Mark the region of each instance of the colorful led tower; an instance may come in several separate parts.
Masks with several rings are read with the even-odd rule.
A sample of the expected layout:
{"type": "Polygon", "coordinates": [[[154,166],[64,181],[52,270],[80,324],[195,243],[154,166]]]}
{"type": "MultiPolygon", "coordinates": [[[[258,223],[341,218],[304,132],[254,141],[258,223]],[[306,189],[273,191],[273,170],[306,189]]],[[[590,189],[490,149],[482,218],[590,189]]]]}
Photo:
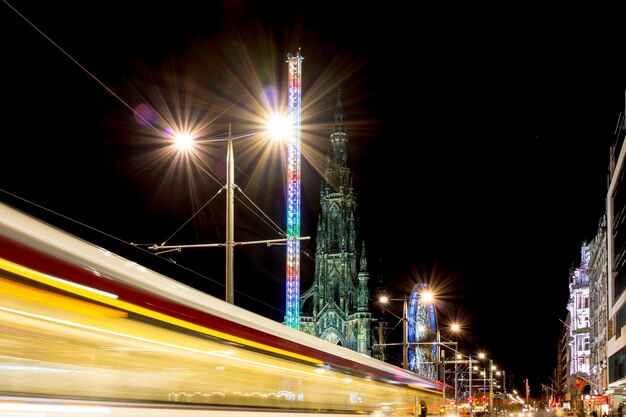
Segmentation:
{"type": "Polygon", "coordinates": [[[288,327],[299,329],[299,318],[300,308],[299,304],[300,294],[299,286],[300,282],[300,239],[301,179],[301,71],[303,58],[299,51],[294,57],[290,52],[287,56],[288,70],[288,101],[290,129],[289,134],[288,155],[287,192],[287,244],[286,267],[286,310],[285,323],[288,327]]]}

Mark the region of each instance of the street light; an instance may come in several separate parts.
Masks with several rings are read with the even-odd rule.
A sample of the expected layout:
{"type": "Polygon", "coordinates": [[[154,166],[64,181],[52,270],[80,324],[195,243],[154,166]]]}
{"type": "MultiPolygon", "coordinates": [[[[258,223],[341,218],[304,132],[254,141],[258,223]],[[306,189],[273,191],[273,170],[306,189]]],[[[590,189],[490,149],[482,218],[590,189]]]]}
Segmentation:
{"type": "MultiPolygon", "coordinates": [[[[152,250],[164,252],[175,250],[179,251],[186,248],[226,247],[226,252],[225,273],[226,277],[225,282],[225,298],[228,303],[234,304],[234,261],[233,250],[236,245],[265,244],[269,245],[288,242],[294,240],[305,240],[311,237],[290,237],[285,234],[286,238],[261,240],[242,242],[234,242],[234,191],[236,186],[234,182],[234,159],[232,129],[230,122],[228,128],[226,166],[226,183],[223,187],[226,191],[226,212],[225,243],[181,245],[176,245],[154,244],[148,247],[152,250]]],[[[176,134],[174,140],[177,147],[182,151],[189,151],[193,146],[194,136],[188,133],[183,134],[176,134]]],[[[240,136],[234,139],[242,139],[256,134],[251,133],[240,136]]],[[[271,126],[275,129],[275,125],[271,126]]]]}
{"type": "Polygon", "coordinates": [[[496,375],[498,376],[502,376],[502,407],[504,411],[504,412],[506,416],[506,410],[507,408],[506,403],[507,399],[506,384],[506,374],[505,370],[500,370],[502,371],[496,371],[496,375]]]}
{"type": "MultiPolygon", "coordinates": [[[[446,390],[446,367],[445,352],[441,346],[453,345],[457,347],[457,342],[448,341],[442,342],[441,337],[441,332],[437,323],[434,294],[428,290],[427,284],[417,284],[413,288],[410,298],[391,299],[384,295],[378,298],[381,304],[385,304],[391,301],[403,301],[403,310],[401,318],[393,314],[402,321],[403,332],[402,337],[402,365],[403,369],[413,370],[418,373],[442,382],[443,399],[445,406],[446,390]],[[421,345],[431,345],[433,354],[432,361],[428,362],[422,360],[422,365],[431,364],[436,370],[436,376],[432,376],[432,368],[426,373],[420,372],[417,366],[417,347],[421,345]],[[422,341],[418,334],[425,334],[428,330],[435,335],[435,341],[422,341]],[[427,313],[423,315],[425,308],[427,313]],[[415,347],[415,351],[410,350],[415,347]],[[409,356],[412,351],[412,357],[409,356]],[[430,326],[424,325],[429,323],[430,326]]],[[[454,333],[461,328],[456,322],[449,327],[454,333]]],[[[374,344],[374,347],[382,345],[387,346],[394,345],[392,342],[383,344],[374,344]]],[[[455,378],[455,399],[457,389],[455,378]]],[[[421,359],[425,358],[420,354],[421,359]]]]}
{"type": "MultiPolygon", "coordinates": [[[[489,411],[490,415],[493,410],[493,372],[495,368],[493,364],[493,361],[490,357],[489,362],[489,411]]],[[[480,353],[479,356],[480,359],[486,359],[486,355],[484,353],[480,353]]],[[[484,383],[484,387],[485,387],[483,392],[487,390],[484,383]]],[[[484,377],[486,380],[486,373],[485,371],[484,377]]]]}
{"type": "MultiPolygon", "coordinates": [[[[436,342],[419,342],[417,336],[419,328],[418,324],[423,325],[427,319],[436,329],[436,316],[433,303],[433,296],[431,292],[427,290],[427,284],[417,283],[414,286],[409,298],[391,299],[383,295],[379,299],[382,305],[390,301],[403,301],[403,311],[401,320],[403,324],[402,351],[402,368],[412,370],[425,376],[432,377],[431,372],[419,372],[416,363],[416,351],[412,351],[411,348],[424,344],[435,345],[438,350],[439,346],[439,336],[436,342]],[[429,304],[433,314],[425,314],[419,307],[420,304],[429,304]],[[434,320],[434,323],[429,321],[434,320]]],[[[437,350],[431,363],[433,364],[440,360],[439,351],[437,350]]],[[[394,345],[385,343],[384,345],[394,345]]],[[[437,380],[439,380],[439,375],[437,375],[437,380]]],[[[434,332],[436,330],[428,329],[434,332]]]]}
{"type": "Polygon", "coordinates": [[[416,283],[411,293],[408,308],[408,315],[410,318],[408,330],[408,337],[409,349],[413,345],[432,345],[430,352],[426,354],[427,351],[419,349],[409,350],[409,364],[409,368],[422,375],[435,379],[440,380],[439,372],[440,368],[438,364],[440,360],[439,344],[437,340],[422,342],[423,338],[418,337],[419,326],[424,326],[434,333],[438,327],[437,313],[434,302],[435,298],[427,283],[416,283]]]}
{"type": "MultiPolygon", "coordinates": [[[[402,365],[402,369],[409,369],[408,362],[408,350],[409,346],[408,339],[408,318],[407,314],[408,310],[408,298],[401,298],[397,299],[388,297],[384,295],[379,298],[380,304],[386,304],[390,301],[403,301],[403,311],[402,316],[400,319],[403,324],[402,353],[403,354],[402,365]]],[[[390,343],[386,343],[382,346],[390,346],[395,344],[390,343]]]]}
{"type": "MultiPolygon", "coordinates": [[[[492,376],[495,371],[496,378],[502,378],[502,382],[500,386],[496,384],[495,388],[501,389],[502,399],[502,408],[506,415],[506,407],[507,409],[506,403],[507,399],[506,384],[506,371],[502,369],[503,370],[498,370],[497,367],[492,365],[492,376]]],[[[495,394],[491,393],[492,397],[495,394]]],[[[493,408],[493,403],[491,405],[493,408]]]]}
{"type": "MultiPolygon", "coordinates": [[[[442,373],[442,379],[443,403],[445,408],[446,400],[446,392],[447,388],[446,375],[446,358],[444,346],[454,345],[453,351],[456,355],[458,343],[455,341],[447,341],[442,342],[439,327],[437,329],[437,336],[438,352],[441,356],[441,360],[438,363],[438,367],[441,362],[443,372],[442,373]]],[[[454,363],[455,365],[455,378],[454,395],[455,403],[456,405],[457,389],[457,375],[458,363],[455,359],[454,363]]],[[[456,323],[452,323],[449,328],[453,332],[457,333],[460,329],[460,326],[456,323]]]]}
{"type": "MultiPolygon", "coordinates": [[[[489,411],[490,415],[493,410],[493,372],[495,368],[493,364],[493,361],[490,357],[489,362],[489,411]]],[[[484,353],[480,353],[479,355],[479,359],[486,359],[486,355],[484,353]]],[[[486,371],[485,374],[484,378],[486,378],[486,371]]],[[[485,386],[484,391],[487,390],[485,386]]]]}
{"type": "Polygon", "coordinates": [[[491,416],[491,414],[493,410],[493,372],[494,368],[492,359],[490,359],[490,374],[489,385],[490,383],[489,390],[489,405],[490,409],[489,412],[491,416]]]}
{"type": "Polygon", "coordinates": [[[487,393],[487,372],[485,367],[483,367],[482,371],[479,372],[482,377],[483,385],[483,405],[485,405],[484,401],[486,397],[487,393]]]}
{"type": "Polygon", "coordinates": [[[233,257],[234,239],[234,158],[232,142],[232,130],[230,122],[228,128],[228,142],[227,157],[226,161],[227,165],[226,198],[226,222],[227,224],[225,236],[226,250],[226,301],[231,304],[234,304],[234,276],[233,271],[234,261],[233,257]]]}
{"type": "Polygon", "coordinates": [[[472,357],[470,353],[469,358],[469,390],[470,410],[470,417],[474,416],[473,415],[473,411],[472,390],[472,376],[473,372],[472,357]]]}
{"type": "MultiPolygon", "coordinates": [[[[479,368],[472,365],[485,357],[483,353],[478,353],[478,359],[473,358],[472,354],[469,354],[467,360],[463,360],[463,355],[457,354],[454,362],[456,367],[459,363],[464,364],[468,364],[468,402],[470,403],[469,408],[470,416],[474,416],[473,409],[472,392],[472,388],[473,383],[472,379],[473,372],[479,368]]],[[[456,390],[456,382],[455,380],[455,392],[456,390]]],[[[455,374],[456,376],[456,369],[455,374]]]]}

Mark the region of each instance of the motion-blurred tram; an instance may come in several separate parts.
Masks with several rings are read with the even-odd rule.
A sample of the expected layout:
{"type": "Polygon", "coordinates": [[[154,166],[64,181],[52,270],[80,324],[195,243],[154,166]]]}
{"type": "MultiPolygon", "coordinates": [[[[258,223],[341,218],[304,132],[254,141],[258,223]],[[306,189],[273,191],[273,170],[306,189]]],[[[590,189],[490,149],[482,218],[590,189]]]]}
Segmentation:
{"type": "Polygon", "coordinates": [[[25,408],[46,402],[80,404],[108,409],[111,416],[116,405],[134,409],[133,415],[214,415],[216,411],[312,413],[395,415],[416,415],[417,403],[425,402],[430,415],[437,414],[441,403],[441,385],[437,382],[303,333],[220,300],[76,237],[0,202],[0,412],[21,403],[25,408]],[[138,411],[147,408],[153,412],[144,414],[138,411]]]}

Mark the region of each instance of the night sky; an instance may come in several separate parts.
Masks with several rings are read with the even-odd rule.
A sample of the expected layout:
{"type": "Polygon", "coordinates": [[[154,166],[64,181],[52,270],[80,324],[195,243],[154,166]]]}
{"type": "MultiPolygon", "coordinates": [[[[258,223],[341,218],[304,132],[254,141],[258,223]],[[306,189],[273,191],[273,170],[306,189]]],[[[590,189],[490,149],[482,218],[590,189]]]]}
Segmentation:
{"type": "MultiPolygon", "coordinates": [[[[258,128],[250,117],[285,100],[287,53],[303,48],[303,193],[302,236],[311,236],[302,249],[313,256],[319,201],[319,188],[334,110],[336,86],[341,84],[352,170],[359,199],[361,233],[367,243],[372,282],[380,279],[391,296],[403,297],[415,282],[427,282],[438,292],[439,324],[447,338],[446,323],[460,321],[464,331],[455,337],[465,353],[484,351],[521,386],[528,377],[534,394],[540,394],[540,383],[549,384],[557,356],[557,342],[565,319],[570,267],[579,265],[581,244],[593,238],[604,210],[609,152],[626,91],[623,45],[611,10],[517,7],[490,9],[427,6],[371,8],[362,3],[316,2],[305,6],[295,2],[150,2],[146,1],[36,2],[14,1],[1,3],[3,138],[0,184],[2,201],[16,205],[82,237],[223,298],[224,252],[221,248],[187,250],[158,257],[124,242],[188,244],[224,242],[224,196],[214,197],[225,172],[225,143],[206,146],[204,160],[214,179],[199,170],[174,170],[175,161],[163,153],[154,114],[184,114],[189,122],[211,119],[210,135],[224,137],[229,122],[237,135],[258,128]]],[[[235,248],[235,304],[280,321],[284,314],[284,247],[258,245],[235,248]]],[[[285,229],[284,153],[254,137],[235,142],[235,183],[280,227],[285,229]]],[[[235,241],[246,241],[281,237],[242,204],[236,203],[235,241]]],[[[302,254],[302,292],[310,286],[314,262],[302,254]]]]}

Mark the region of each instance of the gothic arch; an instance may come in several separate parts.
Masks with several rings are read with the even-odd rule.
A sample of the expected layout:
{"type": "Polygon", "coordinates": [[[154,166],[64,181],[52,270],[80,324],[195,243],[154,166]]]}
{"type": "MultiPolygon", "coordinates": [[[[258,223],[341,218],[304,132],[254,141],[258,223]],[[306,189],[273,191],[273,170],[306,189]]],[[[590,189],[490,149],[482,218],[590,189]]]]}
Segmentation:
{"type": "Polygon", "coordinates": [[[334,328],[330,328],[326,330],[325,330],[321,336],[319,337],[322,339],[330,342],[337,345],[342,346],[347,346],[346,343],[344,336],[337,331],[338,330],[334,328]]]}
{"type": "Polygon", "coordinates": [[[308,312],[313,313],[314,309],[314,301],[313,292],[311,291],[306,292],[301,298],[300,303],[300,308],[301,312],[308,312]]]}

